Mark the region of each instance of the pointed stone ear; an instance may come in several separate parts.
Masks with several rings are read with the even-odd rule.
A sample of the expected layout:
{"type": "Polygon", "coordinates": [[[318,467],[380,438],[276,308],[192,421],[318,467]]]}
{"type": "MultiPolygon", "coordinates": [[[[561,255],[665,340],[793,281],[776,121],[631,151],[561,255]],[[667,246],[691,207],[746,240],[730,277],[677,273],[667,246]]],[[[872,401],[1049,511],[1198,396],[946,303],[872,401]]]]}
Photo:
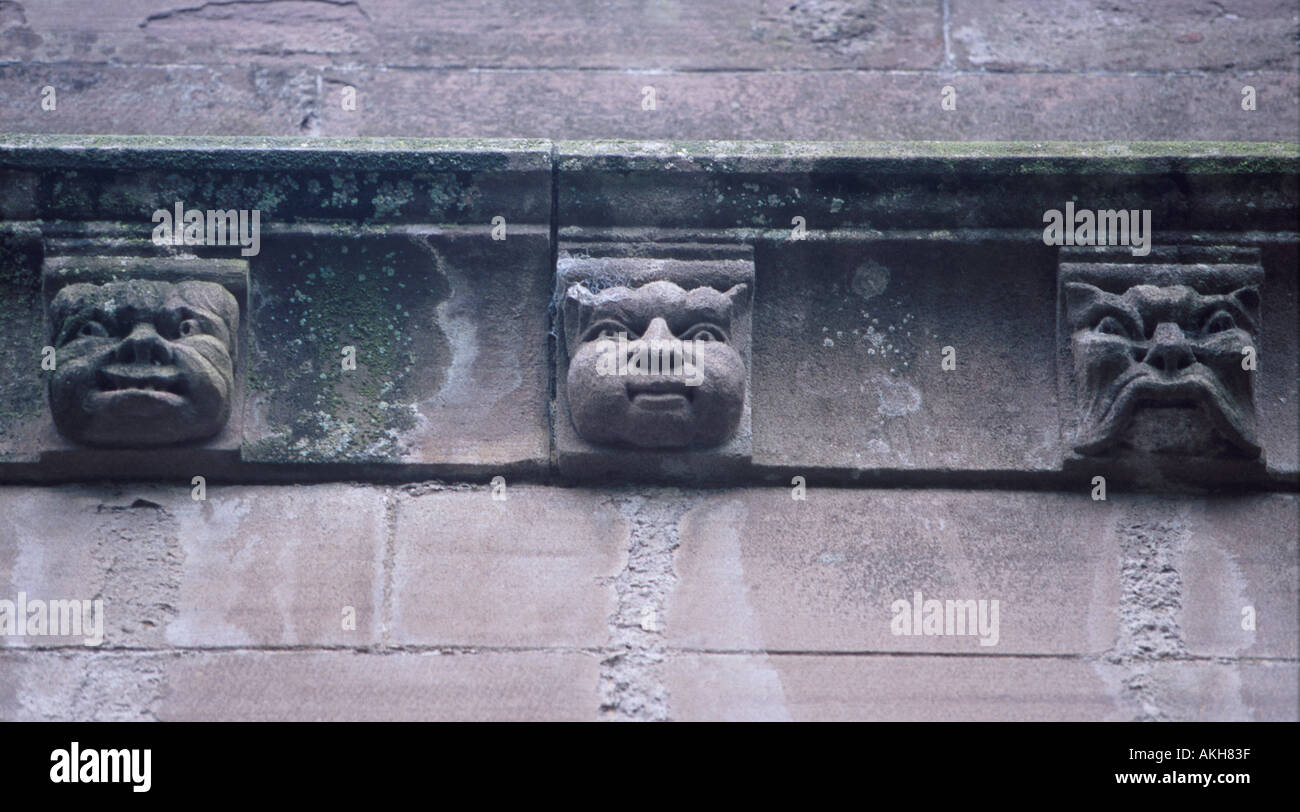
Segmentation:
{"type": "Polygon", "coordinates": [[[748,304],[749,298],[749,286],[743,282],[735,285],[722,294],[728,298],[733,313],[742,310],[748,304]]]}
{"type": "Polygon", "coordinates": [[[1260,316],[1260,294],[1257,286],[1245,286],[1234,291],[1229,295],[1249,318],[1251,322],[1252,331],[1259,322],[1260,316]]]}
{"type": "Polygon", "coordinates": [[[567,349],[571,356],[576,349],[581,336],[587,325],[591,308],[595,300],[595,296],[583,284],[572,284],[566,292],[563,304],[563,325],[567,349]]]}
{"type": "Polygon", "coordinates": [[[1072,326],[1076,327],[1085,326],[1089,309],[1106,295],[1100,288],[1086,283],[1069,282],[1065,284],[1067,314],[1072,326]]]}

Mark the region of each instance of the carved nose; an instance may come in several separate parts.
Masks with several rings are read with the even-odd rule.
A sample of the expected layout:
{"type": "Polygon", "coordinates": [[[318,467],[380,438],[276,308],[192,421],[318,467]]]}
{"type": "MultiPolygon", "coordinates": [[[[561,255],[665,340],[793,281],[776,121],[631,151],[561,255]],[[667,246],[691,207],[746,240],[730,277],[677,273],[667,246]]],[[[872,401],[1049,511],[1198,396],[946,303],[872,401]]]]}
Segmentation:
{"type": "Polygon", "coordinates": [[[119,345],[115,358],[119,363],[154,364],[170,364],[173,360],[173,354],[169,344],[157,332],[153,325],[148,323],[139,323],[119,345]]]}
{"type": "Polygon", "coordinates": [[[662,317],[656,317],[651,322],[642,337],[644,340],[657,340],[664,341],[673,339],[673,335],[666,322],[662,317]]]}
{"type": "Polygon", "coordinates": [[[1153,338],[1153,345],[1144,360],[1146,364],[1167,374],[1175,373],[1191,366],[1196,360],[1181,328],[1177,324],[1165,322],[1157,325],[1153,338]]]}

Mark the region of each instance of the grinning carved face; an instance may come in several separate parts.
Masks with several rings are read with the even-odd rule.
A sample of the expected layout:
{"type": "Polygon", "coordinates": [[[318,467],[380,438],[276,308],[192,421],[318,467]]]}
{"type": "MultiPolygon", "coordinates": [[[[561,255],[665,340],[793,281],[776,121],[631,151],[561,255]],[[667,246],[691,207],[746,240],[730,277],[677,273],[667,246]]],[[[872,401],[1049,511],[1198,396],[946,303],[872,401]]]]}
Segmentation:
{"type": "Polygon", "coordinates": [[[1205,295],[1188,286],[1133,285],[1120,296],[1081,282],[1065,285],[1079,394],[1080,424],[1075,446],[1081,454],[1100,454],[1119,444],[1155,451],[1254,457],[1260,454],[1253,398],[1253,372],[1243,367],[1243,348],[1250,347],[1259,319],[1259,292],[1249,285],[1227,294],[1205,295]]]}
{"type": "Polygon", "coordinates": [[[733,313],[743,302],[748,286],[738,284],[724,293],[708,286],[687,290],[669,281],[655,281],[637,288],[615,287],[594,294],[581,284],[569,287],[564,301],[564,320],[569,358],[567,392],[574,428],[587,442],[648,448],[698,448],[722,444],[735,433],[743,411],[746,381],[745,362],[733,342],[732,327],[733,313]]]}
{"type": "Polygon", "coordinates": [[[234,387],[233,359],[240,311],[235,297],[220,284],[194,281],[177,283],[135,280],[97,285],[76,283],[60,289],[51,304],[51,320],[57,364],[49,385],[51,409],[58,430],[72,440],[90,445],[118,447],[160,446],[203,439],[218,433],[229,418],[234,387]]]}

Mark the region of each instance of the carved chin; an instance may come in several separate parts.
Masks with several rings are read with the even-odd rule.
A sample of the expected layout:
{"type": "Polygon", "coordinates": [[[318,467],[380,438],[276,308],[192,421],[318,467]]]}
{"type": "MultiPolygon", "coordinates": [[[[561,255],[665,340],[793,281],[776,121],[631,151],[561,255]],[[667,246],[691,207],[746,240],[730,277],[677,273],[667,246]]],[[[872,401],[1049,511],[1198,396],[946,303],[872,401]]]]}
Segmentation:
{"type": "MultiPolygon", "coordinates": [[[[1208,428],[1242,455],[1253,458],[1260,454],[1261,448],[1257,441],[1253,411],[1244,407],[1214,377],[1196,374],[1173,381],[1156,380],[1146,376],[1136,376],[1116,385],[1112,393],[1085,414],[1075,444],[1077,452],[1090,455],[1102,453],[1120,441],[1141,410],[1182,407],[1199,412],[1208,422],[1208,428]]],[[[1194,438],[1181,438],[1188,443],[1194,438]]]]}
{"type": "Polygon", "coordinates": [[[86,399],[88,419],[84,427],[83,441],[95,445],[119,447],[133,447],[167,445],[204,439],[218,433],[229,417],[228,401],[222,399],[217,408],[204,407],[185,397],[169,393],[137,390],[107,393],[90,393],[86,399]]]}

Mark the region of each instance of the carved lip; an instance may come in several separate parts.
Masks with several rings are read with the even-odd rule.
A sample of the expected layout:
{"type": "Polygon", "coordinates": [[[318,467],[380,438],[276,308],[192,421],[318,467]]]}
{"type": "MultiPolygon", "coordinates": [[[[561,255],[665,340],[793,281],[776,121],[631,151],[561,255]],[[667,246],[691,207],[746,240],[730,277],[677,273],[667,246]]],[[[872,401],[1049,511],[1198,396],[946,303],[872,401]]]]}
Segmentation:
{"type": "Polygon", "coordinates": [[[1205,401],[1213,392],[1204,379],[1197,377],[1163,380],[1155,379],[1149,376],[1143,376],[1133,380],[1124,387],[1125,394],[1132,393],[1129,397],[1136,397],[1139,403],[1166,406],[1176,406],[1180,405],[1193,406],[1205,401]]]}
{"type": "Polygon", "coordinates": [[[101,393],[134,392],[144,392],[171,395],[181,399],[187,394],[189,387],[186,377],[178,373],[174,366],[161,367],[134,365],[115,365],[99,369],[96,373],[96,385],[101,393]]]}
{"type": "Polygon", "coordinates": [[[185,404],[187,400],[184,396],[163,390],[127,388],[109,391],[99,391],[90,393],[87,399],[89,405],[92,409],[99,410],[133,403],[161,403],[170,406],[179,406],[185,404]]]}
{"type": "Polygon", "coordinates": [[[641,380],[629,380],[626,386],[627,397],[636,407],[656,411],[667,411],[686,407],[693,401],[694,388],[687,385],[684,380],[658,377],[641,380]]]}

